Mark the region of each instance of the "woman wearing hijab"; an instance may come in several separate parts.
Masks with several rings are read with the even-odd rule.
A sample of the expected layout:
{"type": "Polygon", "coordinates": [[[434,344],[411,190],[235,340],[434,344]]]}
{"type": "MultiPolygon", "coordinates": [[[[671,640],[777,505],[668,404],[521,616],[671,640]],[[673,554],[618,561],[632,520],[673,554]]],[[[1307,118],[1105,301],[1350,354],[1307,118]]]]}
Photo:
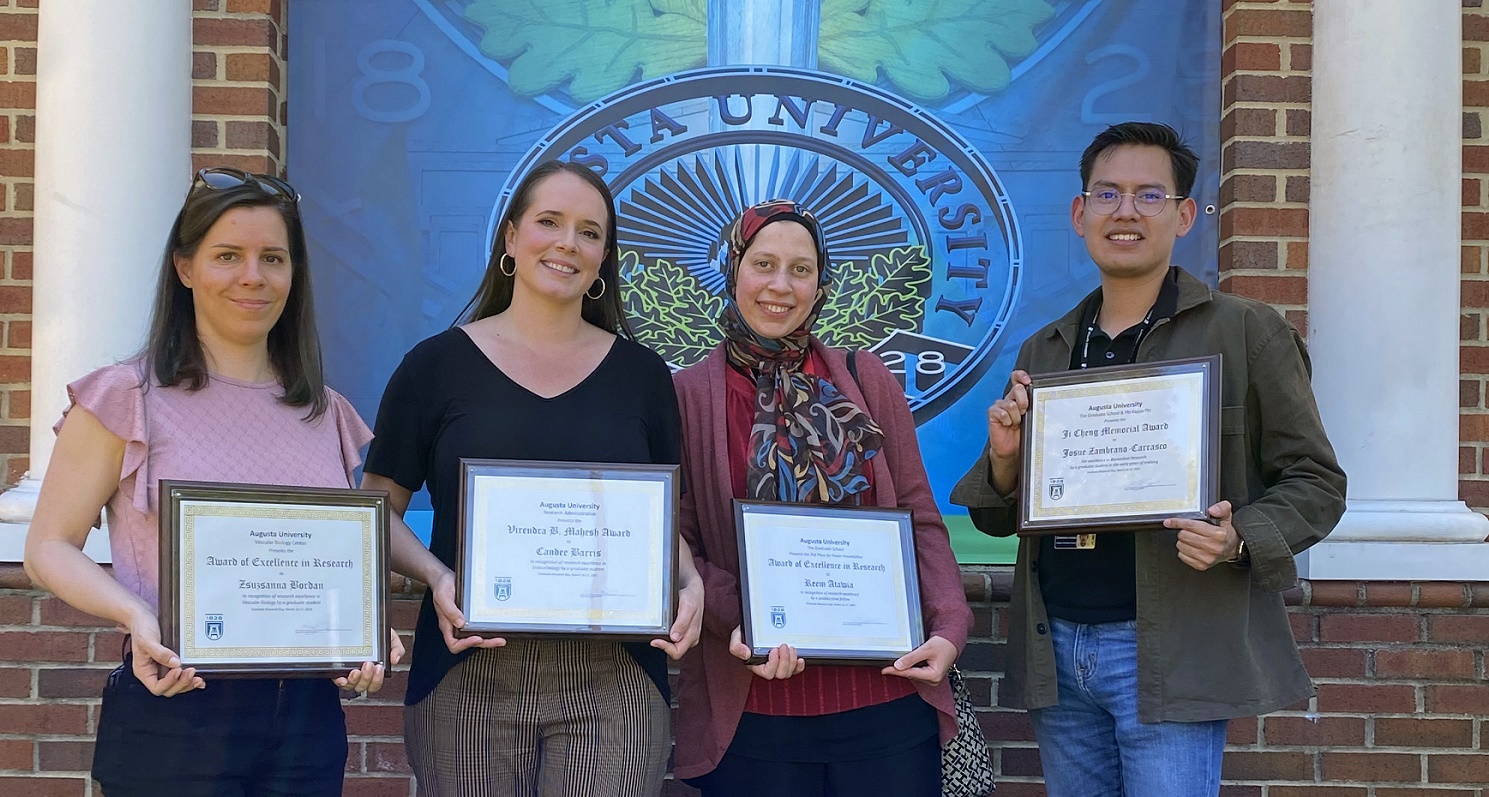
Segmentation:
{"type": "Polygon", "coordinates": [[[924,472],[913,421],[899,382],[873,353],[828,348],[810,332],[829,294],[830,274],[823,227],[809,211],[794,202],[779,199],[746,209],[730,230],[722,343],[702,362],[675,375],[684,428],[684,478],[690,489],[682,501],[680,526],[705,583],[704,626],[698,654],[682,660],[674,771],[711,797],[752,794],[793,795],[859,794],[940,795],[940,745],[957,732],[952,693],[944,676],[964,645],[972,620],[948,537],[924,472]],[[742,643],[739,565],[732,499],[908,508],[912,513],[926,643],[888,666],[807,665],[788,644],[773,650],[764,664],[746,666],[751,651],[742,643]]]}

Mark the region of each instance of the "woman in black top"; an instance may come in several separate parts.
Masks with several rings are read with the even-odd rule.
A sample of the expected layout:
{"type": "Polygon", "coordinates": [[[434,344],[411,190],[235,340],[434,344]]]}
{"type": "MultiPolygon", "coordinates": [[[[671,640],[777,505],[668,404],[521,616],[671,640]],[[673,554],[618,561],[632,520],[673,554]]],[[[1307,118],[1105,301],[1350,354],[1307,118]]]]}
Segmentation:
{"type": "Polygon", "coordinates": [[[618,262],[613,199],[605,183],[585,167],[553,161],[540,165],[521,183],[501,221],[485,278],[461,325],[423,341],[407,354],[388,384],[379,412],[362,486],[389,491],[399,517],[414,492],[427,484],[435,513],[429,550],[400,522],[394,524],[393,569],[431,585],[419,617],[405,712],[405,742],[422,794],[657,795],[671,748],[665,654],[677,659],[698,640],[703,591],[686,544],[680,543],[680,608],[669,638],[631,645],[591,639],[457,639],[452,632],[465,623],[453,600],[456,527],[461,510],[459,459],[470,458],[679,464],[680,421],[669,370],[660,357],[630,340],[618,297],[618,262]]]}

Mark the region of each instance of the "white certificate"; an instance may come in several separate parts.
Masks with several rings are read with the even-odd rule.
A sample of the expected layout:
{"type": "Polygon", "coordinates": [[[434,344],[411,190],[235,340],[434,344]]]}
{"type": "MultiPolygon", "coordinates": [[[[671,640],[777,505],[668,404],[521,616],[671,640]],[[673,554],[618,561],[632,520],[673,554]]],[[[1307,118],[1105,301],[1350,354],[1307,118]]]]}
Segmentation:
{"type": "Polygon", "coordinates": [[[676,497],[675,466],[513,462],[463,460],[465,522],[461,541],[460,596],[468,633],[582,633],[647,637],[667,634],[672,619],[676,497]]]}
{"type": "Polygon", "coordinates": [[[791,644],[804,658],[835,661],[891,661],[919,646],[923,638],[910,511],[741,501],[736,503],[745,617],[745,641],[758,658],[782,643],[791,644]]]}
{"type": "Polygon", "coordinates": [[[346,490],[300,490],[163,482],[162,496],[168,496],[168,517],[163,521],[162,617],[184,666],[215,673],[342,671],[366,661],[381,661],[385,654],[384,603],[387,588],[383,536],[387,527],[385,495],[346,490]]]}
{"type": "Polygon", "coordinates": [[[1159,363],[1123,368],[1073,372],[1035,382],[1025,423],[1026,448],[1023,525],[1026,529],[1079,527],[1084,524],[1118,526],[1168,517],[1201,515],[1212,502],[1216,449],[1218,358],[1207,358],[1197,363],[1159,363]]]}

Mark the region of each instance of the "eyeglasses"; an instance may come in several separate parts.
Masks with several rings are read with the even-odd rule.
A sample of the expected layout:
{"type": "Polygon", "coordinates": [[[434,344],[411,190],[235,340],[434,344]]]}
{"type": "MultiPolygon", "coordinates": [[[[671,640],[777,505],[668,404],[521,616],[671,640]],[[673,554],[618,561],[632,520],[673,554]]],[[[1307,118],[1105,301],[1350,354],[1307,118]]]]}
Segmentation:
{"type": "Polygon", "coordinates": [[[1118,210],[1124,197],[1133,197],[1134,208],[1141,216],[1150,217],[1160,215],[1169,200],[1181,200],[1188,197],[1180,195],[1172,195],[1156,190],[1146,190],[1130,193],[1122,193],[1112,189],[1102,189],[1097,191],[1085,191],[1080,195],[1086,198],[1088,207],[1094,212],[1101,215],[1110,215],[1118,210]]]}
{"type": "Polygon", "coordinates": [[[268,195],[283,198],[298,204],[301,196],[285,181],[273,176],[249,173],[233,167],[208,167],[198,171],[193,181],[192,191],[199,185],[205,185],[208,189],[221,190],[228,189],[244,185],[254,185],[268,195]]]}

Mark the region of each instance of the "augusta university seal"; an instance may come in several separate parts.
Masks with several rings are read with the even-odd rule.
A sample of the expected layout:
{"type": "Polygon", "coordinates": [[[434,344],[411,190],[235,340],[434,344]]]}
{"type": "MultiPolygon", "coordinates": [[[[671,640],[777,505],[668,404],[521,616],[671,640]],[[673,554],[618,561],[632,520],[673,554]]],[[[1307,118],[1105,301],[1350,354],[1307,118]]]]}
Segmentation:
{"type": "Polygon", "coordinates": [[[830,255],[831,296],[814,331],[830,346],[875,351],[900,378],[917,421],[923,423],[955,400],[995,358],[1022,281],[1022,246],[1014,215],[997,177],[975,148],[925,110],[875,86],[810,70],[776,67],[729,67],[684,72],[631,86],[582,108],[543,137],[517,165],[492,212],[492,226],[516,185],[533,166],[552,157],[581,164],[603,175],[617,197],[623,300],[636,337],[678,369],[696,363],[722,339],[716,320],[723,306],[724,229],[742,209],[761,200],[787,197],[809,207],[824,224],[830,255]]]}

